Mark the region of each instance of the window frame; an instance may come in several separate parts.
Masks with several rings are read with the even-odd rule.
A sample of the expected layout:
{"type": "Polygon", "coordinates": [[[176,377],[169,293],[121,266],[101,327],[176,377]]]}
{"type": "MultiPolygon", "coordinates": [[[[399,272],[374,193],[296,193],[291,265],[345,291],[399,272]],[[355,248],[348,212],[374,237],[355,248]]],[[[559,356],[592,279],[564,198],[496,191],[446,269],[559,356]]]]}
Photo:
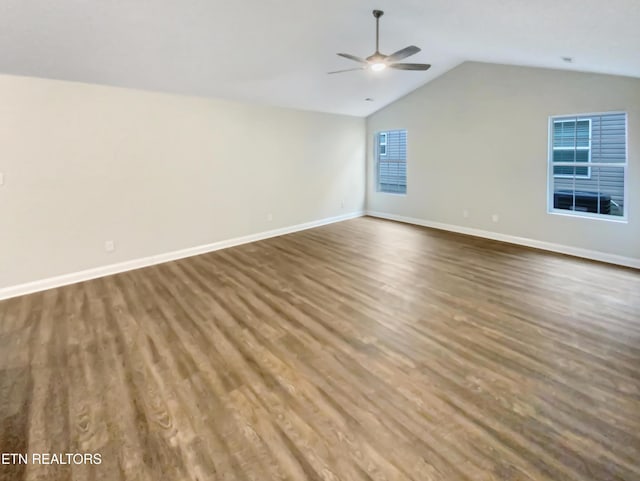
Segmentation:
{"type": "Polygon", "coordinates": [[[405,192],[395,192],[383,190],[381,189],[380,176],[380,156],[387,156],[387,137],[389,132],[398,131],[404,131],[407,138],[408,136],[408,129],[404,128],[393,128],[391,129],[379,130],[375,132],[373,136],[374,148],[375,187],[376,193],[380,194],[396,196],[406,196],[408,191],[408,165],[406,157],[408,156],[408,143],[405,139],[405,151],[406,153],[404,162],[405,164],[405,192]],[[384,154],[379,153],[380,142],[378,137],[383,134],[385,138],[385,150],[384,154]]]}
{"type": "MultiPolygon", "coordinates": [[[[580,147],[576,146],[572,147],[553,147],[553,137],[550,138],[552,160],[554,151],[563,151],[588,150],[588,159],[586,163],[591,164],[592,156],[592,118],[582,119],[583,120],[587,120],[589,124],[588,128],[589,130],[589,145],[586,147],[580,147]]],[[[568,118],[561,119],[555,118],[552,125],[552,135],[555,124],[560,123],[574,122],[576,125],[576,133],[577,131],[577,124],[580,120],[577,117],[572,119],[568,118]]],[[[579,179],[591,179],[591,166],[587,165],[587,175],[576,175],[575,177],[579,179]]],[[[573,178],[573,175],[563,174],[556,174],[554,171],[554,178],[573,178]]],[[[573,168],[577,166],[578,162],[575,160],[573,168]]],[[[578,164],[583,164],[586,162],[581,162],[578,164]]],[[[583,168],[583,165],[579,166],[583,168]]],[[[557,162],[553,163],[557,164],[557,162]]]]}
{"type": "MultiPolygon", "coordinates": [[[[547,214],[576,218],[579,219],[590,219],[602,221],[621,223],[628,223],[630,206],[628,202],[629,198],[628,194],[629,146],[629,116],[627,111],[623,110],[615,111],[595,112],[572,114],[562,114],[549,116],[548,121],[548,131],[547,148],[548,152],[547,167],[547,214]],[[623,168],[623,178],[624,186],[623,191],[624,201],[623,216],[618,216],[580,211],[560,209],[554,208],[554,179],[556,178],[553,167],[558,164],[573,166],[575,162],[553,163],[553,130],[554,120],[565,118],[568,120],[572,118],[577,119],[581,117],[591,117],[609,115],[614,115],[617,114],[624,114],[625,120],[625,163],[603,163],[601,162],[593,163],[590,156],[589,167],[619,167],[623,168]]],[[[590,151],[591,149],[591,139],[590,141],[590,151]]],[[[585,177],[575,177],[581,179],[585,177]]],[[[567,176],[571,178],[574,176],[567,176]]]]}

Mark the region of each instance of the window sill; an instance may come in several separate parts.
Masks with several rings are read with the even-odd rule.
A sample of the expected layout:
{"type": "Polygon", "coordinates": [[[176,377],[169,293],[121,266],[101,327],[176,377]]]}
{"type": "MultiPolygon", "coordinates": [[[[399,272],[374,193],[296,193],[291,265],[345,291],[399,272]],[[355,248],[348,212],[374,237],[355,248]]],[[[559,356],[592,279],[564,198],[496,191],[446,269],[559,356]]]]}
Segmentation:
{"type": "Polygon", "coordinates": [[[407,194],[406,193],[394,192],[376,191],[376,194],[380,194],[387,195],[405,197],[407,194]]]}
{"type": "Polygon", "coordinates": [[[552,209],[547,211],[548,214],[591,220],[611,222],[615,223],[628,224],[628,217],[620,217],[608,215],[603,215],[591,213],[577,213],[576,211],[572,211],[561,209],[552,209]]]}

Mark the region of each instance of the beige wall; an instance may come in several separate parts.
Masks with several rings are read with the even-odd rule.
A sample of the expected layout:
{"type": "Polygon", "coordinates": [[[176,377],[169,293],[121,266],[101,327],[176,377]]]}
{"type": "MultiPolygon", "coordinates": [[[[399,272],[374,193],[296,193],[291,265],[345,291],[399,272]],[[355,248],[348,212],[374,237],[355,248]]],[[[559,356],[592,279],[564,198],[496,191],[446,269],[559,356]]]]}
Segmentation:
{"type": "Polygon", "coordinates": [[[368,118],[367,210],[527,238],[636,259],[640,259],[640,104],[640,79],[468,62],[376,113],[368,118]],[[628,112],[628,224],[547,214],[547,165],[548,119],[551,115],[614,111],[628,112]],[[408,191],[406,196],[376,193],[372,145],[375,131],[405,127],[408,131],[408,191]],[[499,214],[499,223],[492,222],[491,214],[499,214]],[[462,217],[464,209],[469,210],[469,218],[462,217]]]}
{"type": "Polygon", "coordinates": [[[0,75],[0,169],[6,182],[0,188],[0,288],[63,274],[363,210],[365,167],[365,120],[360,118],[305,112],[67,82],[0,75]],[[106,240],[116,241],[116,251],[108,254],[103,247],[106,240]]]}

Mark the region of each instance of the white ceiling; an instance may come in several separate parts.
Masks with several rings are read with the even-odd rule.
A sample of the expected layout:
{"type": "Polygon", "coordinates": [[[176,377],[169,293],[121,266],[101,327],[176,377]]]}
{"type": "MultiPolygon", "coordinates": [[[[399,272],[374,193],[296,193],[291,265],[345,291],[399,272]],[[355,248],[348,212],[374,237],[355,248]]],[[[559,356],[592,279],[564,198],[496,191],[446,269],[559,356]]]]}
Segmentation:
{"type": "Polygon", "coordinates": [[[466,60],[561,68],[640,77],[640,0],[323,0],[0,0],[0,73],[45,77],[202,96],[227,98],[287,107],[364,116],[397,99],[466,60]],[[432,63],[432,69],[426,72],[384,71],[379,74],[363,71],[328,76],[325,72],[358,65],[335,55],[339,51],[366,57],[374,51],[374,20],[370,12],[374,7],[386,10],[381,22],[381,51],[388,54],[413,43],[424,50],[406,61],[432,63]],[[562,62],[561,56],[575,57],[573,65],[562,62]]]}

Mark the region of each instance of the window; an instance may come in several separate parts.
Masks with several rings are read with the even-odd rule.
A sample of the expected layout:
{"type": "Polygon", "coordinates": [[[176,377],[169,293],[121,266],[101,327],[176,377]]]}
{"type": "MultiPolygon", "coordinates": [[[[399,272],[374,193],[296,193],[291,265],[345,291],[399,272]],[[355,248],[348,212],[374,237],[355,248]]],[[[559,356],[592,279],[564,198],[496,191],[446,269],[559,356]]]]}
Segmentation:
{"type": "Polygon", "coordinates": [[[549,140],[549,212],[570,214],[597,218],[626,219],[626,190],[625,183],[627,164],[627,113],[603,113],[554,117],[550,118],[549,140]]]}
{"type": "Polygon", "coordinates": [[[386,156],[387,140],[387,132],[383,132],[379,134],[378,151],[380,156],[386,156]]]}
{"type": "Polygon", "coordinates": [[[393,130],[391,131],[378,132],[375,136],[375,152],[377,175],[377,192],[405,194],[407,189],[406,174],[406,152],[407,130],[393,130]]]}
{"type": "MultiPolygon", "coordinates": [[[[590,162],[591,142],[590,136],[591,128],[591,119],[579,120],[554,120],[553,127],[553,159],[554,163],[561,162],[573,162],[586,163],[590,162]]],[[[590,170],[588,166],[579,167],[554,165],[554,176],[559,177],[573,177],[573,168],[575,168],[577,177],[586,178],[590,178],[590,170]]]]}

